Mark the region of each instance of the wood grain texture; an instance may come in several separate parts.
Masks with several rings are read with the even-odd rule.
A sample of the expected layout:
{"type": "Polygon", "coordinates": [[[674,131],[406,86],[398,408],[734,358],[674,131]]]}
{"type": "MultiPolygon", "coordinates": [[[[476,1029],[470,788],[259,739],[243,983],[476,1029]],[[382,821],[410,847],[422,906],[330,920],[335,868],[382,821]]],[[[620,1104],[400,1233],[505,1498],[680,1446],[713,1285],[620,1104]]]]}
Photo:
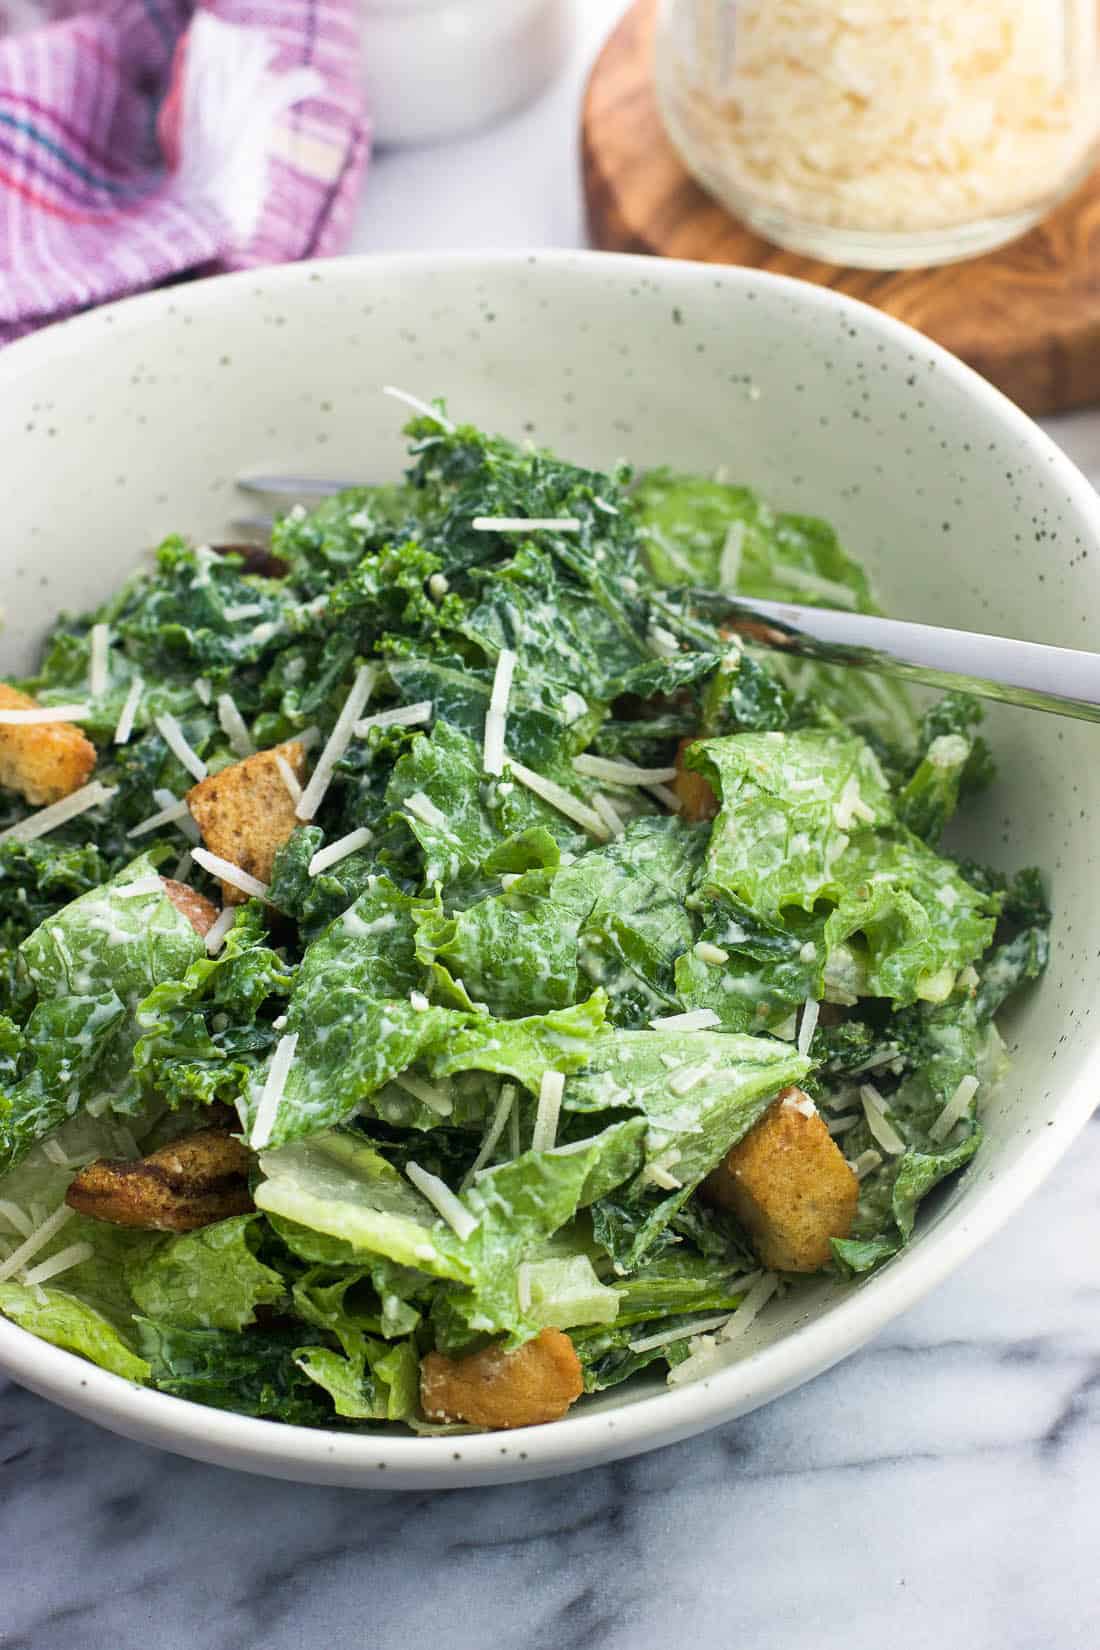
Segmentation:
{"type": "Polygon", "coordinates": [[[840,268],[776,248],[735,219],[692,180],[668,140],[657,109],[650,68],[655,0],[639,0],[609,39],[590,77],[582,112],[582,164],[590,240],[597,248],[763,268],[811,280],[871,303],[924,332],[968,362],[1027,411],[1037,416],[1100,401],[1100,171],[1035,230],[1012,244],[977,259],[936,269],[886,272],[840,268]]]}

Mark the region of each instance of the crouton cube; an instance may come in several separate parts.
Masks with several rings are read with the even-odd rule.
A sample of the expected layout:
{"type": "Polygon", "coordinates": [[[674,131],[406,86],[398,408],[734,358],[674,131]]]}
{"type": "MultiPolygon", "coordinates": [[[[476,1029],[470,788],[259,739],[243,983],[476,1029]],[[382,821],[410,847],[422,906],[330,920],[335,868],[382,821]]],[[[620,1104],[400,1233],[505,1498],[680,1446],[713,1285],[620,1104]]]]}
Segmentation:
{"type": "Polygon", "coordinates": [[[489,1429],[506,1429],[559,1420],[583,1391],[583,1379],[579,1360],[570,1338],[558,1329],[549,1328],[511,1353],[494,1344],[463,1358],[451,1358],[437,1352],[428,1353],[421,1362],[420,1386],[421,1404],[426,1415],[433,1420],[466,1422],[489,1429]]]}
{"type": "Polygon", "coordinates": [[[830,1240],[849,1235],[858,1199],[858,1181],[818,1113],[809,1109],[808,1098],[797,1087],[786,1090],[705,1182],[704,1191],[711,1200],[732,1211],[747,1231],[763,1265],[780,1271],[815,1272],[831,1258],[830,1240]]]}
{"type": "Polygon", "coordinates": [[[174,1141],[141,1160],[98,1159],[78,1171],[66,1193],[65,1203],[82,1215],[120,1226],[157,1231],[191,1231],[252,1209],[247,1177],[250,1158],[247,1149],[225,1129],[208,1128],[174,1141]]]}
{"type": "Polygon", "coordinates": [[[718,800],[710,783],[704,775],[686,767],[684,763],[685,752],[697,741],[691,738],[682,738],[679,743],[675,759],[676,777],[671,788],[680,800],[680,817],[691,823],[714,818],[718,811],[718,800]]]}
{"type": "MultiPolygon", "coordinates": [[[[185,795],[207,849],[263,882],[270,882],[275,855],[300,823],[295,813],[295,803],[279,770],[275,757],[282,754],[299,781],[305,777],[305,752],[299,741],[291,741],[277,748],[260,752],[203,779],[185,795]]],[[[249,897],[239,889],[223,881],[223,898],[226,904],[241,904],[249,897]]]]}
{"type": "Polygon", "coordinates": [[[167,898],[187,919],[200,937],[205,937],[217,920],[218,910],[211,901],[188,885],[174,879],[161,877],[161,881],[167,898]]]}
{"type": "MultiPolygon", "coordinates": [[[[86,783],[96,764],[96,748],[74,724],[63,722],[0,726],[0,786],[20,792],[29,803],[38,806],[54,803],[71,794],[86,783]]],[[[0,683],[0,709],[25,710],[37,708],[35,700],[4,683],[0,683]]]]}

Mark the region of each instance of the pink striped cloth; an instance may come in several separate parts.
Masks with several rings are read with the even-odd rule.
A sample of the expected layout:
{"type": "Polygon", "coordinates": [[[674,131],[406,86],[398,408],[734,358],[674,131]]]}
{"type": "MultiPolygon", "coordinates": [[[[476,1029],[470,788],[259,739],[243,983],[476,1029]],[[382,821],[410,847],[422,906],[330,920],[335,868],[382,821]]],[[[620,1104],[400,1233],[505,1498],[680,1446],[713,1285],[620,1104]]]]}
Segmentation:
{"type": "Polygon", "coordinates": [[[81,309],[188,274],[206,274],[336,252],[347,237],[368,149],[354,0],[78,0],[44,5],[41,0],[0,0],[0,343],[81,309]]]}

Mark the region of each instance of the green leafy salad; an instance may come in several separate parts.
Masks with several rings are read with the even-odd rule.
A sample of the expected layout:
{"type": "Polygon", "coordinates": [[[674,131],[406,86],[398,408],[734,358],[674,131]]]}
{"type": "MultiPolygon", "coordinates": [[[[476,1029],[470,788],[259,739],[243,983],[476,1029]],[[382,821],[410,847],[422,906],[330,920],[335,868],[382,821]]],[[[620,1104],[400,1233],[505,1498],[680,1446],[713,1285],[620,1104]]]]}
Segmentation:
{"type": "Polygon", "coordinates": [[[269,550],[196,547],[175,536],[96,613],[58,622],[35,675],[4,689],[0,746],[0,1312],[33,1333],[149,1388],[253,1416],[315,1426],[494,1427],[546,1420],[651,1365],[681,1383],[738,1355],[737,1336],[800,1273],[866,1274],[908,1243],[922,1198],[979,1150],[982,1108],[1004,1065],[996,1011],[1046,964],[1050,914],[1035,870],[1012,877],[953,856],[940,839],[954,811],[993,774],[975,703],[952,695],[918,715],[903,689],[875,677],[781,659],[726,625],[720,591],[873,611],[869,582],[823,521],[776,512],[745,487],[669,471],[597,473],[448,421],[441,408],[409,422],[411,465],[402,484],[352,490],[277,523],[269,550]],[[57,794],[38,788],[37,766],[79,745],[89,766],[57,794]]]}

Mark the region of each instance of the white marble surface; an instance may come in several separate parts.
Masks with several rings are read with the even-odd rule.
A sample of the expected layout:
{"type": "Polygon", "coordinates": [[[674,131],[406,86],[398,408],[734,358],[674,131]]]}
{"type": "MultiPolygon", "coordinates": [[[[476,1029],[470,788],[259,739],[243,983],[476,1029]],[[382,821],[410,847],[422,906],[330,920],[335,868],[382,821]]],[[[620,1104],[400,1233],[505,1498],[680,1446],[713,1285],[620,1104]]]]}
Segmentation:
{"type": "MultiPolygon", "coordinates": [[[[782,1402],[700,1439],[621,1466],[528,1486],[415,1497],[284,1486],[198,1465],[118,1440],[0,1380],[0,1645],[6,1650],[251,1650],[394,1650],[433,1643],[445,1650],[644,1650],[671,1642],[720,1650],[1096,1650],[1100,1628],[1100,1272],[1097,1243],[1100,1123],[1094,1122],[1041,1193],[980,1256],[863,1353],[782,1402]]],[[[582,234],[572,133],[583,66],[622,0],[583,0],[583,24],[572,74],[534,108],[497,130],[451,148],[378,157],[365,198],[356,249],[577,244],[582,234]]],[[[1100,479],[1100,415],[1077,416],[1050,426],[1086,471],[1100,479]]]]}

